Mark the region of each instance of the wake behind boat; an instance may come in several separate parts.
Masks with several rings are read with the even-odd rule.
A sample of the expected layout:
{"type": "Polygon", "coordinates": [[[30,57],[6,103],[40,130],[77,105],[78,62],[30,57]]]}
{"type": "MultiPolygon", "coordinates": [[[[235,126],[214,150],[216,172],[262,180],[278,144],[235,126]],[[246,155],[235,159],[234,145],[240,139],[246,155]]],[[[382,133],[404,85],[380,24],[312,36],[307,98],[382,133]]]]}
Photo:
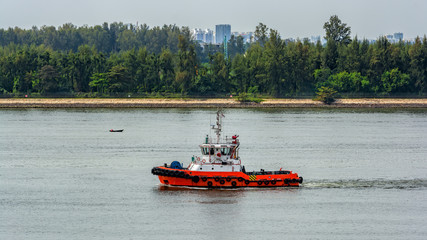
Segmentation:
{"type": "Polygon", "coordinates": [[[218,110],[216,126],[211,126],[216,134],[216,142],[207,135],[204,143],[200,145],[201,153],[200,157],[193,156],[192,161],[186,169],[178,161],[174,161],[169,165],[165,163],[164,166],[154,167],[151,172],[155,175],[158,175],[159,179],[162,184],[174,186],[204,187],[213,188],[261,187],[297,187],[303,182],[303,178],[298,176],[298,174],[288,170],[266,171],[262,169],[259,171],[246,172],[245,168],[241,163],[239,152],[240,142],[237,134],[229,138],[221,139],[221,130],[223,114],[218,110]]]}
{"type": "Polygon", "coordinates": [[[125,129],[120,129],[114,130],[116,129],[111,129],[108,131],[113,132],[123,132],[124,130],[125,129]]]}

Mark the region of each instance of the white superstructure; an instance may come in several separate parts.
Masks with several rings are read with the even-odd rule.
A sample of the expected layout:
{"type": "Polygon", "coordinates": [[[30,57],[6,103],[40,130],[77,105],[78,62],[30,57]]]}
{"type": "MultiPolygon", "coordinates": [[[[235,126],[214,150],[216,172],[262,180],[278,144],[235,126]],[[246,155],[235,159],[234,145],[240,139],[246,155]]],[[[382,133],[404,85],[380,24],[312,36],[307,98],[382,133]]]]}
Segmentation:
{"type": "Polygon", "coordinates": [[[221,111],[217,111],[217,119],[216,126],[211,127],[216,132],[216,141],[214,142],[207,136],[204,144],[199,145],[202,154],[200,157],[194,156],[191,163],[188,168],[188,169],[192,171],[229,172],[238,172],[242,171],[241,161],[238,153],[240,144],[237,135],[233,136],[230,138],[226,137],[221,143],[221,137],[222,117],[224,117],[221,111]]]}

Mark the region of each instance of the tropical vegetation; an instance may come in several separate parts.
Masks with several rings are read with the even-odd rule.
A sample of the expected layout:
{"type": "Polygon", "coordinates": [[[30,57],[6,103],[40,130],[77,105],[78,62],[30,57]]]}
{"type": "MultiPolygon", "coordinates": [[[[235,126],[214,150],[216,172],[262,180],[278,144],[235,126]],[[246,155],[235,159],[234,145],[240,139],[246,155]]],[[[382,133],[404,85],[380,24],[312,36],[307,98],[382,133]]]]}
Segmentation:
{"type": "Polygon", "coordinates": [[[18,28],[0,29],[0,96],[87,96],[91,97],[126,96],[227,96],[240,96],[243,102],[250,96],[293,97],[313,97],[319,89],[336,91],[342,96],[425,96],[427,91],[427,37],[417,37],[414,42],[403,42],[392,43],[385,37],[380,37],[373,43],[365,39],[350,38],[351,29],[336,16],[332,16],[324,25],[326,44],[309,42],[308,39],[283,39],[278,32],[261,23],[256,27],[254,42],[245,44],[242,37],[232,37],[228,42],[228,58],[226,58],[222,46],[203,44],[194,41],[188,28],[171,25],[151,28],[146,25],[137,26],[120,23],[104,24],[91,27],[86,26],[78,27],[71,24],[65,24],[58,28],[46,26],[26,30],[18,28]]]}

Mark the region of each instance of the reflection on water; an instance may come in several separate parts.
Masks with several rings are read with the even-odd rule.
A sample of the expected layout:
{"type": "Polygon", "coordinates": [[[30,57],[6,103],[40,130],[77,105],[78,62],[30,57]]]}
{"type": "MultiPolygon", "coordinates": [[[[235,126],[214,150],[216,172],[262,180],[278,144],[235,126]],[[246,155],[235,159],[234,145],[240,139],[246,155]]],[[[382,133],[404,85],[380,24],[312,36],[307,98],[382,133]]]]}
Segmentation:
{"type": "Polygon", "coordinates": [[[163,185],[159,185],[154,191],[161,195],[165,196],[178,197],[185,197],[197,203],[204,204],[234,204],[238,203],[238,199],[245,197],[245,191],[242,189],[215,189],[201,188],[179,187],[169,186],[163,185]]]}
{"type": "Polygon", "coordinates": [[[184,197],[194,202],[202,204],[237,204],[239,200],[247,197],[252,194],[268,194],[272,196],[280,194],[294,194],[299,192],[300,188],[296,187],[289,187],[253,188],[211,188],[203,188],[181,187],[164,185],[160,185],[154,188],[153,187],[153,192],[161,197],[174,197],[180,198],[184,197]]]}

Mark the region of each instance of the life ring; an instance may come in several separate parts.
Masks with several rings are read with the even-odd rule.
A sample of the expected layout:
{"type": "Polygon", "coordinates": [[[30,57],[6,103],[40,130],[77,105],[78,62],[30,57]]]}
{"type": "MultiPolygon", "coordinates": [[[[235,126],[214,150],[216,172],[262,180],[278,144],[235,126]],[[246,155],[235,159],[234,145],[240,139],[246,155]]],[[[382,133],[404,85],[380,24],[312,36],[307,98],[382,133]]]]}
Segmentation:
{"type": "Polygon", "coordinates": [[[240,182],[242,182],[244,179],[241,177],[239,177],[238,180],[240,182]]]}
{"type": "Polygon", "coordinates": [[[237,184],[234,180],[232,183],[231,181],[231,185],[234,187],[236,187],[237,184]]]}
{"type": "Polygon", "coordinates": [[[202,163],[206,163],[206,160],[204,159],[203,158],[202,163]]]}
{"type": "Polygon", "coordinates": [[[213,185],[214,184],[210,181],[207,182],[208,187],[212,187],[213,185]]]}
{"type": "Polygon", "coordinates": [[[231,180],[230,176],[229,178],[228,176],[226,179],[227,182],[230,182],[231,180]]]}
{"type": "Polygon", "coordinates": [[[217,183],[220,179],[219,177],[214,177],[214,179],[217,183]]]}
{"type": "Polygon", "coordinates": [[[220,181],[220,184],[224,184],[225,182],[222,178],[220,181]]]}
{"type": "Polygon", "coordinates": [[[273,185],[277,184],[276,183],[276,180],[272,180],[271,183],[273,185]]]}
{"type": "Polygon", "coordinates": [[[206,182],[207,181],[207,177],[203,177],[200,179],[204,182],[206,182]]]}

